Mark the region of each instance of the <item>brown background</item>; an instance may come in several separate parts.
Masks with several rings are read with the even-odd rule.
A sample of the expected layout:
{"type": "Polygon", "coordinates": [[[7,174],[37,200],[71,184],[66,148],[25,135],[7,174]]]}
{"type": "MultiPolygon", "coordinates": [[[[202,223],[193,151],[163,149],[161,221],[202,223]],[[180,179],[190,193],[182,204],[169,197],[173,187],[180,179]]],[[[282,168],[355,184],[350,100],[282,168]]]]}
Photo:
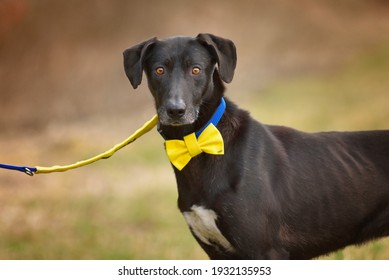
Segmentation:
{"type": "MultiPolygon", "coordinates": [[[[260,0],[256,1],[208,0],[135,1],[71,0],[62,1],[40,0],[0,0],[0,163],[50,166],[54,164],[68,164],[100,153],[125,138],[154,114],[153,102],[145,84],[134,92],[123,71],[122,53],[124,49],[154,36],[195,35],[203,31],[232,39],[237,46],[238,64],[234,81],[228,86],[227,95],[261,121],[287,125],[308,131],[377,129],[388,128],[389,110],[389,2],[384,0],[260,0]]],[[[109,159],[84,168],[67,172],[30,177],[0,169],[0,259],[205,259],[205,255],[191,236],[176,206],[175,178],[163,150],[163,141],[155,130],[109,159]]],[[[344,259],[389,259],[389,238],[362,247],[349,249],[332,254],[329,258],[344,259]]]]}

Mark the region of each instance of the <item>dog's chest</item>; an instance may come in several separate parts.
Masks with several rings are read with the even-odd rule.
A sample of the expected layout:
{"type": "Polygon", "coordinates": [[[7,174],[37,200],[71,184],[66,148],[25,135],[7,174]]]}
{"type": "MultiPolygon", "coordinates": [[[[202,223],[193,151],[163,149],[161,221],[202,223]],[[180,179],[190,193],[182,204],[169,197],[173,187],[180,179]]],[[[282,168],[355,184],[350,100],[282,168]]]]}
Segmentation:
{"type": "Polygon", "coordinates": [[[196,237],[204,243],[211,246],[216,246],[224,250],[233,253],[234,249],[230,243],[223,235],[219,229],[216,224],[217,216],[216,212],[210,209],[207,209],[202,206],[193,205],[190,209],[190,211],[183,212],[183,215],[187,223],[196,237]]]}

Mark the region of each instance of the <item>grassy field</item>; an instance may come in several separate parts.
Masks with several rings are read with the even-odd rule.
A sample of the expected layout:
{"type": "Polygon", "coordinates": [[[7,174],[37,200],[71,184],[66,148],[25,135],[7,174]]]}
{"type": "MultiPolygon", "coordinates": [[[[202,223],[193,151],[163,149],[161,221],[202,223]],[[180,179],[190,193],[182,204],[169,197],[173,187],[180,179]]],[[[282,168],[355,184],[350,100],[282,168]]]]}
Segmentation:
{"type": "MultiPolygon", "coordinates": [[[[112,158],[81,169],[58,174],[40,175],[30,178],[24,175],[0,171],[0,259],[206,259],[205,255],[193,239],[176,206],[177,197],[174,177],[163,150],[162,138],[154,131],[112,158]]],[[[250,94],[241,103],[238,96],[228,91],[229,96],[241,106],[251,111],[253,116],[265,123],[283,124],[307,131],[380,129],[389,128],[389,44],[357,56],[345,66],[329,73],[290,79],[270,86],[256,93],[250,94]]],[[[28,161],[44,165],[67,163],[95,154],[107,148],[124,137],[142,123],[143,119],[126,130],[107,136],[113,123],[101,121],[100,125],[92,127],[89,121],[61,127],[59,124],[52,129],[24,138],[19,135],[9,135],[0,137],[3,152],[2,159],[6,162],[28,161]]],[[[389,237],[358,247],[351,247],[324,257],[324,259],[389,259],[389,237]]],[[[126,127],[126,120],[114,120],[117,127],[126,127]]]]}

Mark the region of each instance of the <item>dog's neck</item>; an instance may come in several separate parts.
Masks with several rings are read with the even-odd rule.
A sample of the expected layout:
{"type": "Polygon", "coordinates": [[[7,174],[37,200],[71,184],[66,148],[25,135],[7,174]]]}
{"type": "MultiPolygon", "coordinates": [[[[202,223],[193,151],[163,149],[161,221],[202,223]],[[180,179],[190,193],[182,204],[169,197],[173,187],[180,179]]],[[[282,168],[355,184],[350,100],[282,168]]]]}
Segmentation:
{"type": "Polygon", "coordinates": [[[196,132],[203,128],[212,117],[215,112],[220,104],[225,89],[223,84],[216,70],[213,76],[213,85],[208,91],[205,96],[209,97],[202,102],[197,120],[193,124],[180,126],[172,126],[160,125],[159,130],[161,134],[166,140],[175,139],[183,139],[183,137],[194,132],[196,132]]]}

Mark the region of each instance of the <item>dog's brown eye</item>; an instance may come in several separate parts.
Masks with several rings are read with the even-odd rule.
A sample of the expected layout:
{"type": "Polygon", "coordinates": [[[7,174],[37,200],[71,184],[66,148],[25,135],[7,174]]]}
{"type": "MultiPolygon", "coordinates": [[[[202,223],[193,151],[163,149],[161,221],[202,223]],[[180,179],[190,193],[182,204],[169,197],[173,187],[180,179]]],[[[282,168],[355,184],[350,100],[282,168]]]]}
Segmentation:
{"type": "Polygon", "coordinates": [[[157,67],[155,70],[156,74],[159,75],[163,75],[165,73],[165,69],[162,67],[157,67]]]}
{"type": "Polygon", "coordinates": [[[201,70],[199,67],[193,67],[192,69],[192,73],[193,75],[197,75],[200,74],[201,70]]]}

